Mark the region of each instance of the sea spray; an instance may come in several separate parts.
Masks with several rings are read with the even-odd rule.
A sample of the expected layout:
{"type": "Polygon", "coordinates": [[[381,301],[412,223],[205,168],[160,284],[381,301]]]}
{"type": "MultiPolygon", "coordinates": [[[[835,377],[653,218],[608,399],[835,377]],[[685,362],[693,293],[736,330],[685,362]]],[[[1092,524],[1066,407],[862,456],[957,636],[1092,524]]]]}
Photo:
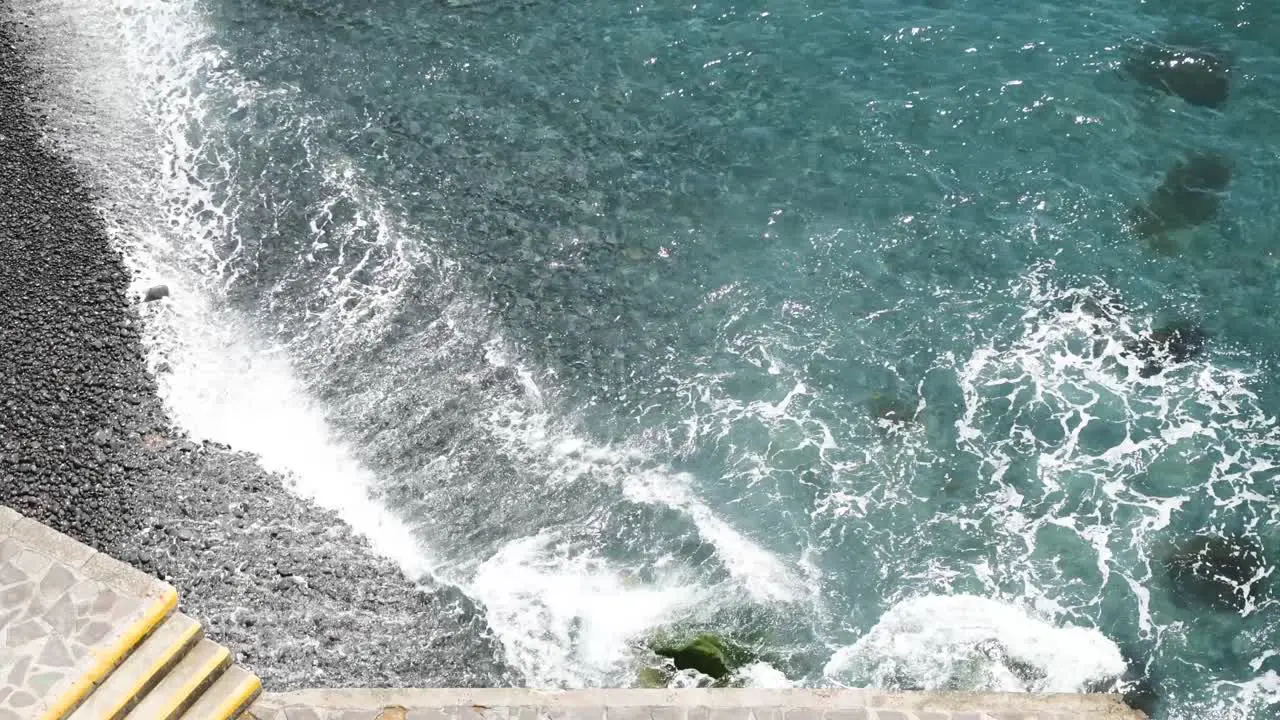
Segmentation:
{"type": "Polygon", "coordinates": [[[642,582],[603,559],[592,557],[557,535],[549,532],[513,541],[479,566],[467,589],[485,605],[490,626],[501,637],[514,663],[526,670],[528,682],[534,687],[582,687],[634,682],[632,648],[636,639],[700,600],[706,600],[707,591],[686,583],[688,578],[674,577],[656,582],[642,582]]]}
{"type": "Polygon", "coordinates": [[[1024,692],[1083,692],[1119,678],[1127,667],[1118,647],[1096,629],[1052,624],[1008,603],[970,595],[937,596],[931,594],[896,603],[873,628],[853,644],[836,652],[824,670],[824,675],[841,685],[909,690],[946,690],[1024,692]]]}

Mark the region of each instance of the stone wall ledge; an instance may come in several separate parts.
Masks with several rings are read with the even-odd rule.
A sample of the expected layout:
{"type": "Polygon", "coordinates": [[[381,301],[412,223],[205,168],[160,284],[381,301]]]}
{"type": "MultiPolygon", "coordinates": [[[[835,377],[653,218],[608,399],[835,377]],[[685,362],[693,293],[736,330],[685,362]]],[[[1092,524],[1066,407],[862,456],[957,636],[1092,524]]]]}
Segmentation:
{"type": "Polygon", "coordinates": [[[1097,694],[934,693],[924,692],[890,693],[875,690],[745,689],[685,689],[673,690],[609,689],[566,691],[518,689],[315,689],[281,693],[266,693],[250,708],[250,717],[260,720],[621,720],[995,720],[1138,720],[1146,716],[1124,705],[1118,696],[1097,694]]]}

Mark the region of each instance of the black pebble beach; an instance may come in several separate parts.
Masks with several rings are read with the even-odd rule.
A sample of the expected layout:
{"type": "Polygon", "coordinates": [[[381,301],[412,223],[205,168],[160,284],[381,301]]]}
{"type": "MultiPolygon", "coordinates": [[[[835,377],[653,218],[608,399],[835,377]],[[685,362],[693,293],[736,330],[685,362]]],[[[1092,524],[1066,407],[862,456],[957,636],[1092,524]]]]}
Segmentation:
{"type": "Polygon", "coordinates": [[[459,592],[447,586],[420,587],[331,514],[290,493],[283,478],[263,471],[251,457],[214,444],[192,442],[170,424],[146,366],[135,297],[127,297],[128,271],[110,243],[90,189],[42,131],[32,96],[43,80],[21,51],[22,24],[12,22],[7,0],[0,0],[0,502],[176,585],[185,611],[202,621],[211,635],[227,645],[275,691],[312,686],[463,686],[493,683],[495,676],[515,682],[478,610],[459,592]]]}

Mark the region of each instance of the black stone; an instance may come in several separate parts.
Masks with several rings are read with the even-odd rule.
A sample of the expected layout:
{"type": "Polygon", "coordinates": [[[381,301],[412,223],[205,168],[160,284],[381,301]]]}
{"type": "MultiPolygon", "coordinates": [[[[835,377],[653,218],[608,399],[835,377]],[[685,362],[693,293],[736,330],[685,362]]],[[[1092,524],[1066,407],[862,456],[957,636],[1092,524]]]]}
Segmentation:
{"type": "Polygon", "coordinates": [[[1155,717],[1159,706],[1159,693],[1153,681],[1145,676],[1123,686],[1122,701],[1130,708],[1141,711],[1149,717],[1155,717]]]}
{"type": "Polygon", "coordinates": [[[1225,106],[1230,92],[1231,68],[1226,59],[1219,54],[1200,50],[1176,48],[1152,44],[1145,44],[1127,58],[1123,66],[1130,76],[1143,85],[1179,97],[1193,105],[1217,109],[1225,106]]]}
{"type": "Polygon", "coordinates": [[[1180,320],[1152,331],[1127,345],[1127,350],[1146,363],[1138,373],[1143,377],[1151,377],[1163,371],[1168,363],[1184,363],[1199,355],[1204,349],[1208,339],[1208,333],[1190,321],[1180,320]]]}
{"type": "Polygon", "coordinates": [[[1207,335],[1203,329],[1189,323],[1178,323],[1153,331],[1150,337],[1151,342],[1165,354],[1176,362],[1184,362],[1200,354],[1207,340],[1207,335]]]}
{"type": "Polygon", "coordinates": [[[1028,661],[1011,656],[1005,646],[997,640],[992,639],[978,643],[976,650],[988,659],[1003,665],[1010,673],[1022,683],[1025,688],[1030,689],[1038,682],[1046,677],[1045,671],[1028,661]]]}
{"type": "Polygon", "coordinates": [[[1093,318],[1106,323],[1114,323],[1126,310],[1122,303],[1112,298],[1086,296],[1080,300],[1078,306],[1081,311],[1093,318]]]}
{"type": "Polygon", "coordinates": [[[1196,604],[1223,611],[1240,611],[1245,609],[1250,598],[1258,599],[1266,593],[1265,579],[1256,582],[1246,590],[1245,585],[1259,576],[1268,566],[1263,550],[1256,540],[1247,537],[1206,535],[1192,538],[1173,550],[1165,565],[1175,593],[1174,600],[1182,605],[1196,604]]]}
{"type": "Polygon", "coordinates": [[[1145,643],[1120,641],[1118,643],[1126,663],[1126,670],[1123,676],[1111,686],[1089,688],[1088,692],[1120,693],[1125,704],[1131,708],[1142,711],[1149,717],[1156,717],[1156,712],[1159,706],[1160,696],[1157,680],[1152,676],[1151,646],[1145,643]]]}
{"type": "Polygon", "coordinates": [[[149,288],[147,291],[144,298],[144,302],[153,302],[169,296],[169,288],[165,285],[159,285],[149,288]]]}

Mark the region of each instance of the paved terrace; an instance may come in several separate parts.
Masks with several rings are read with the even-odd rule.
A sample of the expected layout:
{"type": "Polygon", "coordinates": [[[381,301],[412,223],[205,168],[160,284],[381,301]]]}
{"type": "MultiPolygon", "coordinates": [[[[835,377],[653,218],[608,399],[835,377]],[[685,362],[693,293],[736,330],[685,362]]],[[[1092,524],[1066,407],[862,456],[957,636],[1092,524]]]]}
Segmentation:
{"type": "Polygon", "coordinates": [[[560,692],[517,689],[434,690],[313,690],[285,693],[262,693],[260,681],[250,671],[232,664],[229,650],[204,637],[199,622],[177,611],[178,597],[175,588],[0,505],[0,720],[449,720],[1136,720],[1145,717],[1109,695],[1072,695],[899,693],[859,690],[596,690],[560,692]]]}

